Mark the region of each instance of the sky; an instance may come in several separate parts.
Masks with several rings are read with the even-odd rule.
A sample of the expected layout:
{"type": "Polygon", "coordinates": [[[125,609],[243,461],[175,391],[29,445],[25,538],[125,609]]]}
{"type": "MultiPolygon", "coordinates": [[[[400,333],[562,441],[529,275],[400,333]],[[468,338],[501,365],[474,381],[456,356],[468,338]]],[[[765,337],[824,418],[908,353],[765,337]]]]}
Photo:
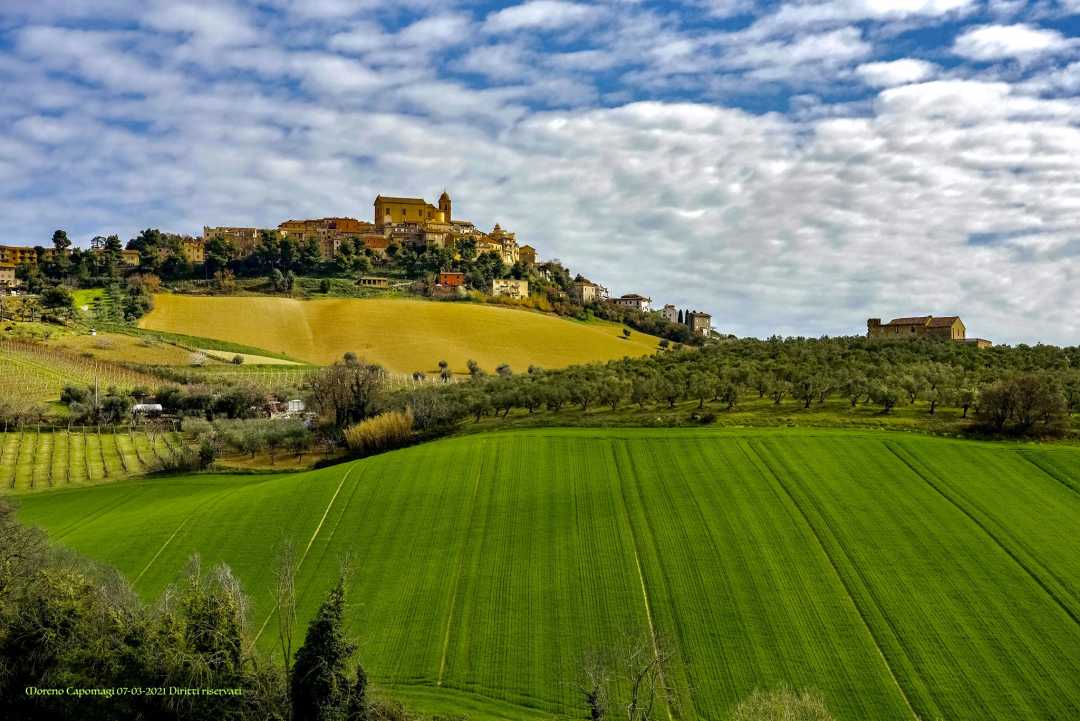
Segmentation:
{"type": "Polygon", "coordinates": [[[519,4],[444,0],[5,0],[0,5],[0,218],[0,243],[47,245],[54,229],[63,228],[81,245],[97,234],[130,238],[146,227],[197,235],[205,224],[273,227],[289,218],[348,216],[371,220],[377,193],[435,199],[445,187],[454,199],[454,215],[488,230],[497,222],[540,251],[611,289],[712,313],[716,329],[742,336],[863,334],[867,317],[960,314],[970,335],[1002,342],[1077,344],[1080,333],[1080,0],[795,0],[790,2],[605,0],[527,0],[519,4]]]}

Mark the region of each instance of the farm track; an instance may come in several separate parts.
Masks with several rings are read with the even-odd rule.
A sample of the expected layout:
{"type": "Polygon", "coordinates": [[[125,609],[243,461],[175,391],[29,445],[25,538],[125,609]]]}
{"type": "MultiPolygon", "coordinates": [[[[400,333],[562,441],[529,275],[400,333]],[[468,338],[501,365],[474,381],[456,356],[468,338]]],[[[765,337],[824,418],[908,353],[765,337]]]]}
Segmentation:
{"type": "MultiPolygon", "coordinates": [[[[820,689],[838,721],[1007,718],[1070,721],[1080,716],[1080,627],[1063,608],[1080,585],[1080,565],[1071,536],[1080,522],[1080,498],[1062,479],[1080,478],[1080,450],[1031,451],[1031,459],[994,445],[878,434],[613,430],[505,432],[439,441],[341,466],[293,475],[181,478],[22,494],[23,515],[136,578],[139,593],[151,597],[171,582],[196,551],[206,564],[228,563],[243,580],[262,628],[258,645],[271,650],[273,554],[281,539],[298,539],[298,633],[336,579],[342,558],[352,556],[348,623],[372,679],[385,688],[411,688],[404,698],[460,698],[503,719],[579,713],[580,697],[575,682],[584,652],[615,648],[629,636],[673,654],[664,679],[673,687],[667,706],[672,719],[721,719],[753,689],[783,684],[820,689]]],[[[7,468],[11,438],[0,444],[0,468],[7,468]]],[[[130,445],[119,437],[109,447],[121,455],[130,445]]],[[[163,455],[171,438],[154,444],[163,455]]]]}

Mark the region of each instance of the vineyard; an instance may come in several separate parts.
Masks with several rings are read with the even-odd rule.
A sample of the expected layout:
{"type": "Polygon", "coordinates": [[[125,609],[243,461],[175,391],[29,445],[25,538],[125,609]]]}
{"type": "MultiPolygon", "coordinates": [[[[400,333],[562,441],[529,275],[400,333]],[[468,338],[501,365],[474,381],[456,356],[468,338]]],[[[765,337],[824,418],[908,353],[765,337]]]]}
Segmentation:
{"type": "Polygon", "coordinates": [[[123,390],[139,386],[155,387],[161,383],[155,376],[81,354],[69,352],[31,341],[6,339],[0,339],[0,398],[26,403],[37,403],[57,400],[64,385],[71,384],[89,386],[96,384],[103,390],[112,386],[123,390]]]}
{"type": "MultiPolygon", "coordinates": [[[[506,432],[449,439],[326,469],[291,475],[159,479],[23,495],[23,520],[48,528],[54,539],[120,567],[149,598],[175,580],[191,554],[234,567],[253,599],[252,626],[267,651],[276,644],[271,597],[275,547],[290,538],[299,550],[300,624],[309,620],[348,554],[355,561],[349,589],[350,631],[360,641],[362,659],[375,684],[423,711],[468,709],[470,717],[520,719],[583,714],[577,683],[584,655],[636,636],[672,651],[666,679],[673,689],[659,718],[719,719],[754,689],[785,685],[818,688],[841,721],[1030,719],[1065,721],[1080,718],[1080,561],[1074,541],[1080,522],[1080,448],[990,444],[878,432],[677,429],[651,430],[588,429],[506,432]]],[[[41,466],[51,452],[39,449],[37,462],[23,450],[18,468],[41,466]]]]}
{"type": "Polygon", "coordinates": [[[0,434],[0,488],[9,491],[29,491],[106,482],[154,471],[179,452],[181,440],[179,434],[168,432],[118,431],[90,428],[56,430],[26,426],[21,429],[0,434]]]}

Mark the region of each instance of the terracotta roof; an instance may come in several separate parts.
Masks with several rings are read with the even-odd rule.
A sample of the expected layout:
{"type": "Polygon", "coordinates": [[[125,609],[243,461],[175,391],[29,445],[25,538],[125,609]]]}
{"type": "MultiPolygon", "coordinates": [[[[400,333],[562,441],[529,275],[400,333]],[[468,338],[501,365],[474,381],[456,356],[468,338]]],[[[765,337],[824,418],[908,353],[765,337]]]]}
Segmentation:
{"type": "Polygon", "coordinates": [[[651,299],[641,295],[633,293],[625,294],[620,297],[619,300],[646,300],[651,301],[651,299]]]}
{"type": "Polygon", "coordinates": [[[931,316],[922,316],[918,317],[911,317],[897,318],[893,319],[884,325],[897,326],[919,325],[918,326],[926,325],[928,320],[930,320],[931,316]]]}
{"type": "Polygon", "coordinates": [[[943,317],[933,317],[929,324],[930,327],[950,327],[960,318],[957,316],[945,316],[943,317]]]}
{"type": "Polygon", "coordinates": [[[395,203],[429,205],[423,198],[411,198],[382,196],[380,195],[376,197],[375,202],[383,201],[395,203]]]}

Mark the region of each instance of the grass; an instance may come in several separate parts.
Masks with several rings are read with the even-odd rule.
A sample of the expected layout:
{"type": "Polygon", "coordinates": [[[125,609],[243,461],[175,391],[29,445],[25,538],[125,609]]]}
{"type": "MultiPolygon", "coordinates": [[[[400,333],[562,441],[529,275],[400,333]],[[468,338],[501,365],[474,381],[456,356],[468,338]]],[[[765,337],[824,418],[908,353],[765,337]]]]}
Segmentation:
{"type": "Polygon", "coordinates": [[[161,461],[174,455],[180,441],[176,433],[156,433],[151,435],[141,431],[111,432],[90,427],[70,430],[53,430],[27,426],[19,430],[0,434],[0,493],[39,491],[128,478],[157,470],[161,461]]]}
{"type": "Polygon", "coordinates": [[[439,360],[447,360],[454,372],[465,373],[467,360],[473,359],[490,372],[503,362],[522,372],[531,364],[554,368],[578,363],[644,355],[655,351],[658,340],[635,331],[629,339],[622,339],[621,326],[603,321],[579,322],[548,315],[490,305],[383,298],[364,300],[344,299],[300,300],[272,297],[214,297],[155,295],[155,309],[140,321],[142,329],[208,337],[263,349],[314,363],[329,363],[351,351],[396,373],[419,371],[437,373],[439,360]]]}
{"type": "Polygon", "coordinates": [[[671,719],[720,718],[756,688],[811,687],[820,690],[838,719],[1073,719],[1080,715],[1080,562],[1074,548],[1080,520],[1080,448],[956,441],[919,435],[845,430],[563,429],[480,434],[435,442],[330,468],[298,474],[164,478],[23,495],[21,517],[48,528],[54,539],[120,567],[149,598],[176,579],[191,553],[232,565],[253,597],[253,628],[266,627],[258,642],[271,652],[275,642],[270,586],[276,545],[291,538],[300,553],[300,617],[309,619],[336,575],[342,558],[351,554],[350,623],[367,670],[383,690],[423,710],[466,710],[475,718],[529,718],[582,713],[575,681],[585,651],[615,646],[627,635],[653,637],[673,651],[671,719]]]}

